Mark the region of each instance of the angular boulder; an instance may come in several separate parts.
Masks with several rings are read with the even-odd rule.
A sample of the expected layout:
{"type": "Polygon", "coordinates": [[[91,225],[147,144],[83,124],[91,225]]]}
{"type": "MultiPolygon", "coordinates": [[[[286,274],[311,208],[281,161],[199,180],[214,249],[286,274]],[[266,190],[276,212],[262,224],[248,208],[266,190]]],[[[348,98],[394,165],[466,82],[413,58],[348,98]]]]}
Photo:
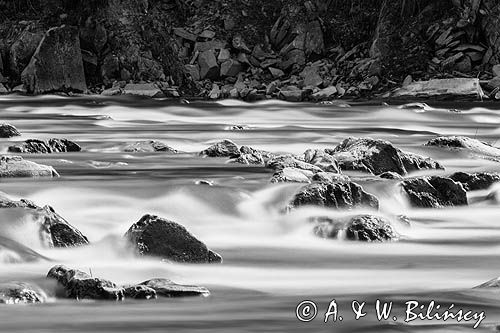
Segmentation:
{"type": "Polygon", "coordinates": [[[378,209],[379,205],[378,199],[373,195],[365,192],[361,186],[353,182],[337,182],[333,183],[327,182],[322,182],[320,183],[313,183],[304,187],[296,194],[291,202],[291,207],[310,206],[310,205],[347,210],[362,207],[374,209],[378,209]]]}
{"type": "Polygon", "coordinates": [[[238,75],[241,71],[242,67],[241,63],[236,60],[230,59],[221,64],[220,72],[220,76],[223,77],[234,77],[238,75]]]}
{"type": "Polygon", "coordinates": [[[219,142],[200,152],[200,155],[210,157],[223,157],[238,158],[241,154],[241,153],[237,145],[233,142],[229,140],[224,140],[219,142]]]}
{"type": "Polygon", "coordinates": [[[369,242],[382,242],[398,240],[399,236],[389,221],[381,217],[370,215],[359,215],[346,219],[337,219],[333,220],[329,219],[320,222],[315,226],[314,231],[315,235],[322,238],[332,238],[337,239],[341,236],[344,236],[346,240],[369,242]]]}
{"type": "Polygon", "coordinates": [[[10,64],[9,63],[10,71],[17,77],[19,77],[24,68],[28,65],[32,57],[44,36],[43,32],[33,32],[28,30],[30,29],[25,29],[20,35],[16,41],[11,45],[9,52],[9,56],[10,64]]]}
{"type": "Polygon", "coordinates": [[[405,175],[410,172],[425,169],[444,169],[439,163],[429,158],[410,153],[404,152],[398,148],[394,147],[389,141],[367,138],[348,138],[334,149],[325,151],[336,159],[342,170],[353,170],[371,173],[377,175],[390,171],[398,173],[400,175],[405,175]]]}
{"type": "Polygon", "coordinates": [[[72,141],[65,139],[58,139],[54,138],[47,141],[32,139],[27,140],[21,144],[16,145],[8,147],[8,151],[12,153],[39,154],[55,153],[72,152],[77,152],[81,151],[81,147],[76,143],[72,141]]]}
{"type": "Polygon", "coordinates": [[[213,50],[209,49],[200,53],[198,57],[198,64],[200,68],[200,79],[210,79],[214,80],[218,78],[220,73],[219,67],[213,50]]]}
{"type": "Polygon", "coordinates": [[[0,137],[3,138],[8,138],[21,135],[19,131],[12,125],[4,123],[5,124],[0,124],[0,137]]]}
{"type": "Polygon", "coordinates": [[[457,172],[448,177],[451,179],[462,184],[462,185],[466,191],[477,190],[484,190],[489,188],[495,183],[500,182],[500,174],[496,173],[485,173],[487,172],[479,173],[473,173],[457,172]]]}
{"type": "Polygon", "coordinates": [[[178,151],[162,142],[154,140],[147,141],[139,141],[135,143],[126,146],[123,150],[130,153],[140,153],[157,152],[178,153],[178,151]]]}
{"type": "Polygon", "coordinates": [[[44,36],[29,63],[22,73],[22,80],[29,93],[36,94],[46,93],[56,91],[66,91],[87,92],[87,87],[85,79],[84,70],[79,38],[78,28],[64,25],[62,26],[49,29],[44,36]]]}
{"type": "Polygon", "coordinates": [[[434,176],[404,180],[401,184],[403,189],[406,193],[412,206],[423,208],[436,208],[454,206],[463,206],[468,205],[466,192],[462,184],[449,178],[434,176]]]}
{"type": "Polygon", "coordinates": [[[21,156],[4,155],[0,157],[0,178],[23,177],[59,177],[59,175],[53,167],[36,163],[31,161],[24,160],[21,156]]]}
{"type": "Polygon", "coordinates": [[[33,286],[29,284],[21,282],[12,282],[8,283],[0,283],[0,304],[26,304],[43,303],[47,300],[47,296],[40,289],[33,286]]]}
{"type": "Polygon", "coordinates": [[[188,263],[217,263],[222,262],[221,256],[214,252],[208,249],[206,245],[194,237],[186,228],[175,222],[153,215],[144,215],[139,221],[132,225],[125,235],[125,238],[133,244],[140,255],[146,255],[159,257],[177,262],[188,263]]]}

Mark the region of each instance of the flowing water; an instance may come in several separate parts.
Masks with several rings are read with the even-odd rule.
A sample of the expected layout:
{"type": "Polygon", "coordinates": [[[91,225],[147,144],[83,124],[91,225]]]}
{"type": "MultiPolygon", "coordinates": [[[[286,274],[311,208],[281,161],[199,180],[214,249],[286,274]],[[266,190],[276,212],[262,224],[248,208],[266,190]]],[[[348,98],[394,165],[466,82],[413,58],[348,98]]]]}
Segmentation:
{"type": "Polygon", "coordinates": [[[227,164],[224,159],[201,158],[195,153],[222,139],[230,139],[241,145],[277,152],[301,153],[309,148],[331,148],[349,136],[387,139],[404,150],[430,156],[446,166],[445,174],[457,171],[500,171],[500,163],[490,160],[470,157],[467,153],[427,147],[422,144],[439,135],[464,135],[495,144],[500,135],[500,113],[488,104],[439,104],[425,110],[401,109],[379,103],[336,105],[291,104],[275,101],[253,104],[231,101],[183,104],[159,100],[44,97],[30,98],[11,96],[0,99],[1,119],[16,126],[24,135],[0,142],[0,150],[4,153],[12,142],[28,139],[66,138],[80,143],[84,151],[77,153],[24,156],[34,161],[54,166],[62,176],[56,179],[2,179],[0,190],[15,198],[28,198],[40,205],[49,205],[90,238],[91,245],[73,249],[46,249],[40,245],[35,232],[17,222],[25,217],[8,209],[0,210],[0,245],[15,240],[27,247],[0,253],[0,281],[26,281],[35,283],[50,293],[52,286],[43,277],[55,263],[65,264],[120,283],[135,283],[154,277],[166,277],[180,283],[208,286],[212,294],[207,298],[159,299],[154,301],[99,302],[51,300],[44,305],[2,307],[0,311],[0,332],[196,332],[398,332],[455,332],[472,330],[473,322],[415,320],[404,324],[405,302],[412,299],[427,303],[434,300],[442,306],[485,311],[486,318],[476,331],[494,332],[500,319],[500,292],[471,290],[477,285],[500,275],[500,203],[496,199],[485,200],[486,195],[496,189],[469,193],[470,207],[423,210],[411,208],[395,183],[360,174],[350,176],[381,200],[380,214],[392,219],[403,238],[395,243],[371,244],[319,239],[313,236],[309,219],[316,216],[335,216],[336,212],[318,208],[303,208],[284,215],[283,208],[299,184],[269,185],[270,171],[262,167],[227,164]],[[225,259],[222,265],[182,265],[135,257],[123,243],[122,234],[145,213],[155,214],[180,222],[225,259]],[[150,139],[159,140],[186,153],[175,155],[160,153],[123,153],[124,144],[150,139]],[[296,319],[296,306],[303,300],[315,301],[319,310],[317,318],[307,323],[296,319]],[[375,318],[374,303],[377,299],[394,302],[393,313],[399,318],[379,321],[375,318]],[[337,301],[343,321],[323,323],[324,315],[332,299],[337,301]],[[366,301],[366,317],[356,320],[350,306],[353,300],[366,301]],[[46,258],[32,263],[12,262],[33,250],[46,258]],[[398,223],[394,217],[403,214],[410,218],[411,227],[398,223]],[[227,131],[230,125],[248,125],[245,131],[227,131]],[[197,180],[211,180],[215,186],[197,185],[197,180]]]}

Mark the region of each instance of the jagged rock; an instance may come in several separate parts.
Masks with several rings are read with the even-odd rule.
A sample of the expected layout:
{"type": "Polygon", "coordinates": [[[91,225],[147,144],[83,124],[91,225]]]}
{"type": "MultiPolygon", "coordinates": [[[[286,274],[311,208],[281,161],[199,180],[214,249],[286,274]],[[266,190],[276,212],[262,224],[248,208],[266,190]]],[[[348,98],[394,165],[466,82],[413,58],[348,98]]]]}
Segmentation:
{"type": "Polygon", "coordinates": [[[328,154],[324,150],[316,149],[310,149],[304,152],[303,159],[304,162],[314,165],[320,168],[322,171],[334,173],[341,173],[340,167],[334,157],[328,154]]]}
{"type": "MultiPolygon", "coordinates": [[[[10,93],[9,92],[5,86],[1,83],[0,84],[0,95],[6,94],[10,93]]],[[[1,77],[1,73],[0,75],[1,77]]]]}
{"type": "Polygon", "coordinates": [[[281,70],[273,67],[268,67],[268,69],[273,77],[274,79],[282,77],[286,74],[281,70]]]}
{"type": "Polygon", "coordinates": [[[175,35],[187,40],[194,42],[196,42],[197,38],[198,37],[194,34],[182,28],[173,28],[173,32],[175,35]]]}
{"type": "Polygon", "coordinates": [[[21,282],[12,282],[8,283],[0,283],[0,304],[24,304],[43,303],[47,300],[47,296],[40,289],[36,288],[29,284],[21,282]]]}
{"type": "Polygon", "coordinates": [[[221,64],[220,73],[221,77],[234,77],[238,75],[241,72],[242,68],[241,64],[236,60],[231,59],[226,61],[221,64]]]}
{"type": "Polygon", "coordinates": [[[229,140],[224,140],[219,142],[200,152],[200,155],[211,157],[225,157],[236,158],[240,156],[241,154],[239,150],[237,145],[233,142],[229,140]]]}
{"type": "Polygon", "coordinates": [[[21,177],[59,177],[59,175],[53,167],[36,163],[31,161],[24,160],[21,156],[4,155],[0,157],[0,178],[21,177]]]}
{"type": "Polygon", "coordinates": [[[289,182],[306,183],[310,183],[314,172],[310,171],[296,168],[286,167],[277,171],[276,171],[270,181],[272,183],[289,182]]]}
{"type": "Polygon", "coordinates": [[[240,149],[241,154],[252,155],[258,155],[262,157],[266,162],[270,159],[276,156],[272,153],[267,151],[257,149],[247,146],[241,146],[240,149]]]}
{"type": "Polygon", "coordinates": [[[426,143],[426,146],[446,147],[452,149],[466,149],[473,153],[480,155],[494,157],[500,157],[500,149],[493,146],[487,143],[478,140],[463,136],[444,136],[433,139],[426,143]]]}
{"type": "Polygon", "coordinates": [[[377,175],[390,171],[403,175],[409,172],[425,169],[444,169],[439,163],[429,158],[426,158],[415,154],[404,152],[393,146],[390,142],[382,140],[367,138],[348,138],[333,150],[324,150],[329,154],[333,156],[339,164],[342,170],[354,170],[368,172],[377,175]]]}
{"type": "Polygon", "coordinates": [[[219,63],[222,63],[226,61],[231,59],[231,54],[229,50],[227,49],[221,49],[218,55],[217,59],[219,63]]]}
{"type": "Polygon", "coordinates": [[[141,219],[130,227],[125,236],[136,248],[140,255],[146,255],[155,256],[178,262],[195,263],[217,263],[222,262],[221,256],[207,248],[207,246],[197,239],[184,227],[179,224],[157,216],[151,215],[144,215],[141,219]]]}
{"type": "Polygon", "coordinates": [[[28,92],[36,94],[45,93],[55,91],[68,91],[87,92],[87,87],[85,78],[79,38],[79,33],[77,27],[64,26],[49,29],[44,36],[29,63],[22,73],[22,80],[28,92]]]}
{"type": "Polygon", "coordinates": [[[326,182],[314,183],[306,186],[298,193],[295,196],[291,203],[291,207],[297,207],[311,205],[340,209],[348,209],[348,210],[360,207],[378,209],[379,205],[378,199],[373,195],[365,192],[361,186],[353,182],[336,182],[334,183],[326,182]]]}
{"type": "Polygon", "coordinates": [[[251,152],[253,153],[242,153],[239,157],[229,160],[229,163],[235,163],[249,165],[265,165],[265,163],[264,159],[260,153],[256,152],[251,152]]]}
{"type": "Polygon", "coordinates": [[[451,179],[462,184],[462,185],[466,191],[477,190],[484,190],[489,188],[495,183],[500,182],[500,174],[496,173],[488,173],[484,172],[480,173],[473,173],[457,172],[450,176],[450,180],[451,179]]]}
{"type": "Polygon", "coordinates": [[[124,300],[124,290],[112,282],[111,281],[99,278],[95,278],[84,272],[66,267],[62,265],[56,265],[50,269],[47,275],[47,278],[56,280],[62,289],[62,293],[59,289],[55,296],[62,296],[69,298],[80,300],[86,299],[99,300],[124,300]]]}
{"type": "Polygon", "coordinates": [[[159,152],[178,153],[178,151],[162,142],[154,140],[150,140],[148,141],[139,141],[135,143],[126,146],[123,150],[126,152],[138,153],[153,152],[159,152]]]}
{"type": "Polygon", "coordinates": [[[468,204],[466,192],[461,183],[455,181],[449,178],[434,176],[404,180],[401,184],[409,199],[412,206],[426,208],[436,208],[450,206],[463,206],[468,204]]]}
{"type": "Polygon", "coordinates": [[[123,94],[128,95],[140,96],[153,98],[156,97],[160,97],[162,96],[162,92],[155,84],[151,83],[144,83],[138,84],[130,83],[125,86],[123,90],[123,94]]]}
{"type": "Polygon", "coordinates": [[[453,79],[435,79],[427,81],[421,81],[413,82],[405,87],[396,90],[391,96],[395,98],[433,97],[439,97],[443,98],[448,97],[452,97],[456,98],[459,97],[479,99],[486,97],[480,85],[479,79],[471,78],[455,78],[453,79]]]}
{"type": "Polygon", "coordinates": [[[117,96],[122,94],[122,90],[119,86],[115,86],[108,89],[103,90],[101,93],[102,96],[117,96]]]}
{"type": "Polygon", "coordinates": [[[328,219],[317,224],[314,229],[314,234],[322,238],[332,238],[337,239],[341,234],[345,234],[345,238],[353,241],[376,242],[394,241],[398,240],[399,236],[392,226],[390,222],[380,217],[369,215],[359,215],[345,219],[338,219],[332,220],[328,219]]]}
{"type": "Polygon", "coordinates": [[[10,70],[15,76],[19,76],[23,70],[29,63],[38,46],[44,35],[42,32],[32,32],[26,29],[21,34],[15,42],[11,46],[9,51],[9,55],[10,65],[9,63],[10,70]]]}
{"type": "Polygon", "coordinates": [[[320,172],[324,171],[319,167],[311,164],[297,158],[292,155],[278,155],[280,156],[275,156],[269,159],[266,164],[266,167],[277,171],[281,170],[285,168],[293,168],[310,171],[314,173],[320,172]]]}
{"type": "Polygon", "coordinates": [[[19,131],[12,125],[4,123],[5,124],[0,124],[0,137],[3,138],[8,138],[21,135],[19,131]]]}
{"type": "Polygon", "coordinates": [[[209,49],[210,50],[203,51],[198,57],[198,62],[200,69],[200,78],[205,80],[205,78],[214,80],[218,78],[220,73],[219,67],[216,59],[213,50],[209,49]]]}
{"type": "Polygon", "coordinates": [[[164,297],[170,297],[193,296],[207,296],[211,293],[205,287],[182,285],[177,284],[167,279],[156,278],[138,284],[152,289],[156,291],[157,295],[164,297]]]}
{"type": "Polygon", "coordinates": [[[221,50],[226,48],[227,44],[225,41],[215,40],[210,40],[212,41],[201,42],[197,42],[194,47],[194,52],[198,51],[198,52],[202,53],[209,50],[221,50]]]}
{"type": "Polygon", "coordinates": [[[47,141],[32,139],[27,140],[21,144],[13,146],[9,146],[8,151],[14,153],[39,154],[53,153],[72,152],[77,152],[81,151],[81,147],[76,143],[66,139],[58,139],[54,138],[47,141]]]}
{"type": "Polygon", "coordinates": [[[19,201],[15,201],[3,196],[0,196],[0,209],[7,208],[20,208],[31,214],[35,223],[39,226],[39,237],[43,245],[47,247],[71,247],[84,245],[88,244],[88,240],[80,231],[70,224],[51,207],[47,205],[43,207],[38,206],[29,200],[23,199],[19,201]]]}

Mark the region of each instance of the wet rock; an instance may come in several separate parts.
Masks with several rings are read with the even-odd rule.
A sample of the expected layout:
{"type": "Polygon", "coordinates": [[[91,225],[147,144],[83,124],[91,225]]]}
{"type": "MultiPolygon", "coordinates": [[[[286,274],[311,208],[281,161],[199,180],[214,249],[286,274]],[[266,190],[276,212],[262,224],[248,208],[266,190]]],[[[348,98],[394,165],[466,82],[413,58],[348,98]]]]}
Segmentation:
{"type": "Polygon", "coordinates": [[[44,36],[29,63],[22,73],[22,80],[28,92],[36,94],[45,93],[55,91],[69,91],[86,92],[87,88],[80,45],[79,33],[77,27],[64,26],[49,29],[44,36]]]}
{"type": "Polygon", "coordinates": [[[21,208],[32,214],[34,222],[38,225],[40,239],[45,246],[50,247],[71,247],[84,245],[88,244],[88,240],[80,231],[70,224],[51,207],[47,205],[48,206],[41,207],[30,201],[25,199],[15,201],[3,196],[0,196],[0,209],[5,208],[21,208]]]}
{"type": "Polygon", "coordinates": [[[50,269],[47,275],[47,278],[56,280],[61,288],[63,289],[55,295],[80,300],[86,299],[99,300],[124,300],[124,290],[112,282],[111,281],[99,278],[95,278],[84,272],[66,267],[62,265],[56,265],[50,269]]]}
{"type": "Polygon", "coordinates": [[[201,53],[198,57],[198,64],[200,68],[200,79],[209,79],[213,80],[218,79],[220,72],[218,64],[214,54],[213,50],[209,49],[201,53]]]}
{"type": "Polygon", "coordinates": [[[225,41],[215,40],[210,40],[212,41],[199,42],[195,43],[194,50],[194,52],[198,52],[202,53],[209,50],[219,50],[226,49],[227,44],[225,41]]]}
{"type": "Polygon", "coordinates": [[[229,140],[224,140],[219,142],[200,152],[200,155],[204,156],[213,157],[225,157],[236,158],[240,156],[241,154],[239,150],[237,145],[233,142],[229,140]]]}
{"type": "Polygon", "coordinates": [[[395,172],[394,172],[388,171],[390,172],[385,172],[379,175],[380,178],[394,180],[400,180],[404,179],[401,175],[395,172]]]}
{"type": "Polygon", "coordinates": [[[493,146],[487,143],[478,140],[463,136],[442,136],[431,140],[425,144],[427,145],[425,146],[443,147],[451,149],[464,149],[468,150],[473,153],[484,156],[496,157],[500,157],[500,149],[493,146]]]}
{"type": "Polygon", "coordinates": [[[195,296],[207,296],[211,293],[204,287],[184,285],[180,285],[175,283],[170,280],[161,278],[156,278],[141,283],[139,284],[155,290],[158,296],[167,297],[195,296]]]}
{"type": "Polygon", "coordinates": [[[345,182],[349,182],[350,178],[346,175],[340,174],[341,173],[327,172],[318,172],[313,175],[311,179],[316,182],[328,183],[345,182]]]}
{"type": "Polygon", "coordinates": [[[134,153],[140,153],[157,152],[178,153],[178,151],[162,142],[154,140],[150,140],[148,141],[139,141],[135,143],[126,146],[124,149],[125,152],[134,153]]]}
{"type": "Polygon", "coordinates": [[[285,167],[285,168],[278,170],[273,176],[270,181],[272,183],[288,182],[305,183],[310,183],[313,175],[313,172],[306,170],[295,168],[285,167]]]}
{"type": "Polygon", "coordinates": [[[252,129],[247,125],[231,125],[233,126],[226,127],[225,130],[236,131],[243,131],[252,129]]]}
{"type": "Polygon", "coordinates": [[[496,173],[488,173],[484,172],[480,173],[473,173],[457,172],[450,176],[450,180],[451,179],[462,184],[462,185],[466,191],[477,190],[483,190],[487,189],[497,182],[500,182],[500,174],[496,173]]]}
{"type": "Polygon", "coordinates": [[[125,86],[123,90],[123,94],[128,95],[147,97],[152,98],[156,97],[160,97],[164,94],[162,92],[155,84],[151,83],[142,83],[138,84],[134,83],[130,83],[126,85],[125,86]]]}
{"type": "Polygon", "coordinates": [[[23,304],[44,303],[48,297],[38,288],[36,288],[29,284],[21,282],[12,282],[8,283],[0,283],[0,304],[23,304]]]}
{"type": "Polygon", "coordinates": [[[12,125],[4,123],[5,124],[0,124],[0,137],[3,138],[8,138],[21,135],[19,131],[12,125]]]}
{"type": "Polygon", "coordinates": [[[413,82],[404,87],[397,90],[392,94],[393,98],[436,97],[445,98],[443,97],[455,98],[460,97],[478,99],[485,97],[485,95],[480,85],[479,79],[471,78],[455,78],[451,79],[435,79],[427,81],[421,81],[413,82]]]}
{"type": "Polygon", "coordinates": [[[267,162],[265,167],[277,170],[281,170],[285,168],[293,168],[310,171],[314,173],[320,172],[324,171],[319,167],[311,164],[299,159],[292,155],[280,155],[270,158],[267,162]]]}
{"type": "Polygon", "coordinates": [[[359,215],[345,219],[339,219],[322,221],[315,226],[314,231],[315,235],[322,238],[331,238],[338,239],[340,235],[345,235],[345,239],[353,241],[374,242],[396,241],[400,237],[394,229],[389,221],[381,217],[370,215],[359,215]]]}
{"type": "Polygon", "coordinates": [[[341,173],[340,167],[334,157],[328,154],[324,150],[316,149],[308,149],[304,154],[302,159],[307,163],[314,165],[320,168],[322,171],[334,173],[341,173]]]}
{"type": "Polygon", "coordinates": [[[139,285],[126,286],[123,288],[124,298],[139,299],[155,299],[157,298],[157,294],[155,290],[147,286],[139,284],[139,285]]]}
{"type": "Polygon", "coordinates": [[[395,172],[401,175],[405,175],[410,172],[425,169],[444,169],[439,163],[429,158],[426,158],[415,154],[404,152],[393,146],[390,142],[382,140],[367,138],[348,138],[333,150],[325,150],[327,153],[332,155],[338,162],[342,170],[353,170],[371,173],[377,175],[390,171],[395,172]]]}
{"type": "Polygon", "coordinates": [[[47,141],[32,139],[27,140],[20,145],[10,146],[7,151],[14,153],[37,154],[57,153],[70,152],[77,152],[81,151],[81,147],[74,142],[66,139],[58,139],[54,138],[47,141]]]}
{"type": "Polygon", "coordinates": [[[378,209],[379,205],[378,199],[373,195],[365,192],[361,186],[352,182],[345,182],[327,183],[324,182],[320,183],[314,183],[306,186],[297,193],[291,203],[291,207],[296,207],[312,205],[338,209],[346,209],[348,210],[363,207],[367,208],[378,209]]]}
{"type": "Polygon", "coordinates": [[[436,208],[450,206],[464,206],[468,204],[466,192],[461,183],[455,181],[449,178],[435,176],[404,180],[401,184],[407,195],[412,206],[424,208],[436,208]]]}
{"type": "Polygon", "coordinates": [[[36,163],[31,161],[24,160],[21,156],[4,155],[0,157],[0,178],[21,177],[59,177],[59,175],[53,167],[36,163]]]}
{"type": "Polygon", "coordinates": [[[125,236],[136,248],[140,255],[146,255],[155,256],[178,262],[193,263],[217,263],[222,262],[222,258],[216,253],[208,249],[207,246],[197,239],[182,226],[172,221],[153,215],[145,215],[140,220],[130,227],[125,236]]]}

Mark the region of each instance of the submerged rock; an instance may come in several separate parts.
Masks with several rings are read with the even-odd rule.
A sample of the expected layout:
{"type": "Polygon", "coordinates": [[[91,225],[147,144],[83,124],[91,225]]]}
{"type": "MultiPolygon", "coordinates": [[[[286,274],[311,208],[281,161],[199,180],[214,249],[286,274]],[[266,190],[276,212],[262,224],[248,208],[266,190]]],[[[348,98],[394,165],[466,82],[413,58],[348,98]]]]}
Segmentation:
{"type": "Polygon", "coordinates": [[[492,157],[496,157],[500,158],[500,149],[493,146],[487,143],[478,140],[463,136],[442,136],[431,140],[426,143],[426,146],[444,147],[451,149],[464,149],[469,151],[475,154],[492,157]]]}
{"type": "Polygon", "coordinates": [[[359,215],[346,219],[334,220],[328,219],[319,223],[314,227],[314,233],[321,238],[339,238],[340,234],[345,234],[345,238],[353,241],[376,242],[394,241],[398,240],[399,236],[392,226],[390,222],[380,217],[369,215],[359,215]]]}
{"type": "Polygon", "coordinates": [[[468,204],[466,192],[461,183],[455,181],[449,178],[434,176],[404,180],[401,184],[404,190],[407,194],[412,206],[426,208],[435,208],[449,206],[463,206],[468,204]]]}
{"type": "Polygon", "coordinates": [[[77,152],[81,151],[81,147],[74,142],[66,139],[58,139],[54,138],[47,141],[32,139],[27,140],[19,145],[10,146],[8,149],[9,152],[16,153],[43,154],[52,153],[73,152],[77,152]]]}
{"type": "Polygon", "coordinates": [[[178,262],[193,263],[218,263],[223,261],[220,255],[208,249],[206,245],[197,239],[183,226],[175,222],[152,215],[144,215],[141,219],[130,227],[125,236],[136,248],[139,255],[146,255],[155,256],[178,262]]]}
{"type": "Polygon", "coordinates": [[[0,124],[0,137],[3,138],[8,138],[21,135],[19,131],[12,125],[8,124],[0,124]]]}
{"type": "Polygon", "coordinates": [[[237,145],[233,142],[229,140],[224,140],[219,142],[200,152],[200,155],[210,157],[225,157],[236,158],[240,156],[241,154],[237,145]]]}
{"type": "Polygon", "coordinates": [[[158,152],[178,153],[178,151],[162,142],[154,140],[147,141],[139,141],[135,143],[126,146],[124,149],[125,152],[135,153],[158,152]]]}
{"type": "Polygon", "coordinates": [[[311,205],[340,209],[352,209],[362,207],[378,209],[379,205],[378,199],[373,195],[365,192],[361,186],[353,182],[337,182],[335,183],[324,182],[320,183],[314,183],[306,186],[297,193],[291,203],[291,207],[297,207],[311,205]]]}
{"type": "Polygon", "coordinates": [[[59,175],[53,167],[36,163],[34,162],[25,160],[20,156],[2,155],[4,156],[0,156],[0,178],[19,177],[59,177],[59,175]]]}
{"type": "Polygon", "coordinates": [[[84,245],[88,244],[88,240],[80,231],[70,224],[58,214],[55,211],[52,207],[48,206],[40,207],[28,200],[22,199],[19,201],[14,201],[0,195],[0,209],[5,208],[19,208],[24,209],[34,216],[34,223],[38,223],[40,238],[43,244],[48,247],[71,247],[84,245]]]}
{"type": "Polygon", "coordinates": [[[450,180],[451,179],[457,182],[461,183],[465,190],[469,191],[472,190],[484,190],[489,188],[495,183],[500,182],[500,174],[496,173],[473,173],[457,172],[450,176],[450,180]]]}
{"type": "Polygon", "coordinates": [[[404,152],[393,146],[390,142],[382,140],[367,138],[348,138],[333,150],[326,150],[326,152],[334,157],[338,162],[342,170],[353,170],[372,173],[378,175],[388,172],[394,172],[400,175],[405,175],[410,172],[425,169],[444,169],[439,163],[429,158],[423,157],[415,154],[404,152]]]}
{"type": "Polygon", "coordinates": [[[21,282],[12,282],[8,283],[0,283],[0,304],[23,304],[44,303],[47,298],[45,294],[40,289],[36,288],[29,284],[21,282]]]}
{"type": "Polygon", "coordinates": [[[168,279],[160,278],[156,278],[138,284],[152,289],[156,292],[158,296],[167,297],[173,297],[196,296],[207,296],[210,294],[209,290],[204,287],[185,285],[179,285],[168,279]]]}

